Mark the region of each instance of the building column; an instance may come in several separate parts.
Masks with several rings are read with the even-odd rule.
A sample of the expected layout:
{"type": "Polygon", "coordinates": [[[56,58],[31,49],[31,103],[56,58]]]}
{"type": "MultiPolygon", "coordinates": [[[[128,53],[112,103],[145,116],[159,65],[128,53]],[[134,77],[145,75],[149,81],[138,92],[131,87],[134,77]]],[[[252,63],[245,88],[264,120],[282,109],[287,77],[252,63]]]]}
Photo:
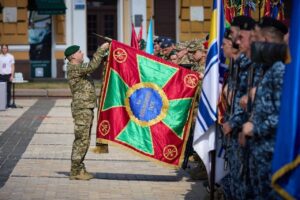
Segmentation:
{"type": "MultiPolygon", "coordinates": [[[[136,21],[134,20],[138,17],[142,17],[143,39],[146,40],[147,30],[147,21],[146,10],[147,4],[146,0],[131,0],[131,20],[134,24],[135,26],[136,21]]],[[[135,31],[137,35],[138,35],[140,28],[141,27],[135,27],[135,31]]]]}
{"type": "Polygon", "coordinates": [[[52,25],[51,29],[52,34],[51,38],[52,36],[51,52],[51,78],[57,78],[57,61],[55,56],[56,46],[56,40],[55,36],[56,30],[54,24],[54,16],[51,16],[51,27],[52,25]]]}
{"type": "Polygon", "coordinates": [[[86,2],[84,1],[66,1],[65,0],[67,9],[66,10],[66,47],[70,46],[71,45],[79,45],[82,52],[84,52],[85,57],[85,61],[88,61],[87,54],[87,29],[86,8],[86,2]]]}

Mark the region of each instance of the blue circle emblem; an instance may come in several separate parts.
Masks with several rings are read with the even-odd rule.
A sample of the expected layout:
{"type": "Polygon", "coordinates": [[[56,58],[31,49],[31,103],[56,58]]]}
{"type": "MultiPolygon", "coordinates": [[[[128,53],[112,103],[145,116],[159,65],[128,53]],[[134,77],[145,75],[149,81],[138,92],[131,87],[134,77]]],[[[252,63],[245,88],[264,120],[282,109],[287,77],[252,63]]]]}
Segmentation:
{"type": "Polygon", "coordinates": [[[129,98],[129,104],[133,115],[138,119],[142,121],[149,122],[149,121],[154,119],[161,114],[163,103],[161,95],[155,90],[153,88],[149,88],[145,87],[146,88],[140,88],[134,91],[129,98]]]}

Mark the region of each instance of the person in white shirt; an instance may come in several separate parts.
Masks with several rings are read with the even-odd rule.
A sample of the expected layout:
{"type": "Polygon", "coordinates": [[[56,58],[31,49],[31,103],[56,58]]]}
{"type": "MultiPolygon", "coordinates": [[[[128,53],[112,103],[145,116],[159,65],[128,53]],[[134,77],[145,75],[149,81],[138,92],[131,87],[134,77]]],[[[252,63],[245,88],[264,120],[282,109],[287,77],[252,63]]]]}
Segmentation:
{"type": "Polygon", "coordinates": [[[7,44],[3,44],[1,45],[0,64],[0,82],[6,82],[7,84],[7,103],[6,107],[11,107],[10,100],[11,102],[11,87],[12,81],[14,77],[15,67],[15,60],[13,55],[9,53],[8,52],[8,46],[7,44]]]}

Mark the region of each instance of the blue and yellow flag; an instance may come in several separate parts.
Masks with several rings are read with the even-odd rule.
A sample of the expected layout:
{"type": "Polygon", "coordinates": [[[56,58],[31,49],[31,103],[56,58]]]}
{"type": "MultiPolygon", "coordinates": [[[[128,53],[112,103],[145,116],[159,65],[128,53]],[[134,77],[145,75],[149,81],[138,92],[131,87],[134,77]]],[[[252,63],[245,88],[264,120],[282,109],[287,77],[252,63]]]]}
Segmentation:
{"type": "MultiPolygon", "coordinates": [[[[225,24],[224,21],[224,14],[223,9],[222,0],[214,0],[213,5],[211,21],[210,34],[209,45],[206,62],[205,71],[203,79],[201,94],[200,98],[198,111],[195,126],[193,142],[193,148],[201,158],[206,167],[208,174],[210,173],[210,161],[209,152],[216,149],[216,136],[215,125],[217,118],[217,108],[219,96],[220,90],[219,92],[220,84],[219,85],[220,77],[220,68],[222,61],[221,40],[223,36],[225,24]]],[[[216,169],[216,180],[217,182],[224,176],[223,165],[222,165],[222,169],[217,167],[221,166],[217,162],[216,169]]]]}
{"type": "Polygon", "coordinates": [[[300,27],[298,21],[300,17],[300,5],[298,1],[294,0],[293,4],[290,39],[290,46],[292,61],[286,68],[286,73],[285,73],[280,115],[279,120],[275,150],[272,168],[273,168],[272,185],[275,190],[285,199],[300,199],[300,130],[299,117],[300,111],[299,107],[300,99],[300,46],[300,27]]]}

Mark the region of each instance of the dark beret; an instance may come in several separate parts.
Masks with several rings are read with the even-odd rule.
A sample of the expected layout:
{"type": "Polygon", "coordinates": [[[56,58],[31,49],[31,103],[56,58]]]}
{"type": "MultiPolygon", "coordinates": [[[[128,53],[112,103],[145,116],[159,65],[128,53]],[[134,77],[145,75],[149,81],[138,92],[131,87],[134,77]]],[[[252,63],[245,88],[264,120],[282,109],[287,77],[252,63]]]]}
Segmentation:
{"type": "Polygon", "coordinates": [[[240,28],[242,30],[253,30],[255,26],[255,20],[250,17],[246,16],[236,16],[238,17],[234,17],[232,21],[231,26],[236,26],[240,28]]]}
{"type": "Polygon", "coordinates": [[[158,37],[154,39],[154,43],[160,44],[168,38],[164,36],[158,36],[158,37]]]}
{"type": "Polygon", "coordinates": [[[240,20],[241,21],[240,19],[244,17],[241,16],[237,16],[233,18],[231,23],[231,27],[232,26],[240,27],[240,22],[241,24],[240,20]]]}
{"type": "Polygon", "coordinates": [[[160,47],[163,48],[161,49],[166,48],[171,46],[175,43],[174,42],[173,40],[169,38],[165,38],[165,40],[163,40],[161,44],[160,43],[160,47]]]}
{"type": "Polygon", "coordinates": [[[273,27],[277,29],[284,34],[286,34],[288,32],[288,28],[280,21],[270,17],[263,17],[258,24],[261,28],[269,27],[273,27]]]}
{"type": "Polygon", "coordinates": [[[64,54],[66,58],[72,55],[77,52],[80,48],[80,46],[76,45],[72,45],[67,48],[66,49],[64,52],[64,54]]]}
{"type": "Polygon", "coordinates": [[[157,36],[159,37],[157,37],[152,41],[155,43],[160,43],[161,41],[161,37],[157,36]]]}

